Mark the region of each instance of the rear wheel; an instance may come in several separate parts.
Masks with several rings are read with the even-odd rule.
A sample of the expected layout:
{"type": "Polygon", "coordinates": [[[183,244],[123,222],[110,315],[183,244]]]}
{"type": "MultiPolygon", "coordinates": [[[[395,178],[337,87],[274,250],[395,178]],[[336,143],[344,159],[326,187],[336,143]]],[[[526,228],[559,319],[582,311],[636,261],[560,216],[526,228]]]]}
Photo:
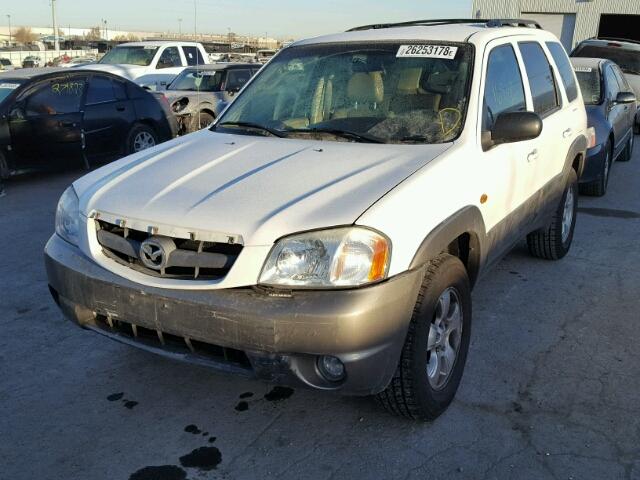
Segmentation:
{"type": "Polygon", "coordinates": [[[599,175],[597,180],[579,186],[579,190],[581,194],[592,196],[602,196],[606,194],[608,184],[611,165],[611,148],[609,142],[605,146],[605,158],[599,175]]]}
{"type": "Polygon", "coordinates": [[[151,127],[142,124],[138,124],[133,127],[128,136],[127,145],[128,148],[127,153],[129,154],[136,153],[154,146],[158,143],[157,135],[151,127]]]}
{"type": "Polygon", "coordinates": [[[453,399],[461,380],[469,346],[471,322],[471,303],[470,284],[466,270],[460,259],[448,254],[441,254],[429,264],[414,310],[397,370],[387,388],[376,396],[380,404],[391,413],[417,420],[433,420],[445,411],[453,399]]]}
{"type": "Polygon", "coordinates": [[[576,172],[572,169],[569,174],[564,193],[551,222],[549,226],[531,233],[527,237],[527,242],[530,253],[534,256],[545,259],[552,260],[558,260],[564,257],[569,251],[572,241],[576,222],[578,193],[577,176],[576,172]]]}

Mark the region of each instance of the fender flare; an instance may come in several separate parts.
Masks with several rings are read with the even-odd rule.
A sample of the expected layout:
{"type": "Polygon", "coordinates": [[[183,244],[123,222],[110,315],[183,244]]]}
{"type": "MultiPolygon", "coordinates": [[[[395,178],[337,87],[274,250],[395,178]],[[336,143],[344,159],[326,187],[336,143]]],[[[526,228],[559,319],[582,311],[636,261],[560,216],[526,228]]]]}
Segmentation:
{"type": "Polygon", "coordinates": [[[459,210],[434,228],[423,240],[417,250],[410,265],[410,269],[418,268],[425,264],[445,250],[457,238],[464,234],[469,234],[469,256],[466,262],[466,266],[472,287],[478,278],[485,257],[486,229],[482,215],[478,207],[469,205],[459,210]]]}
{"type": "Polygon", "coordinates": [[[586,137],[583,135],[579,135],[573,142],[566,157],[563,172],[565,179],[567,176],[571,168],[573,168],[575,159],[579,156],[576,172],[579,180],[585,168],[586,153],[588,145],[586,137]]]}

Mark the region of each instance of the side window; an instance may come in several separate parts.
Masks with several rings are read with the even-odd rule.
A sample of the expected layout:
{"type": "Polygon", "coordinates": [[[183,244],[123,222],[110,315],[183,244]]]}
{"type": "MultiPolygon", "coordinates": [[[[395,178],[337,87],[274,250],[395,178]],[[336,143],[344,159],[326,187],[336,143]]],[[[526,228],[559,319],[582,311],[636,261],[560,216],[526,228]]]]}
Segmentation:
{"type": "Polygon", "coordinates": [[[99,76],[95,76],[90,79],[88,89],[87,91],[86,104],[94,104],[114,101],[115,97],[111,80],[108,78],[99,76]]]}
{"type": "Polygon", "coordinates": [[[180,48],[182,48],[188,65],[190,66],[201,65],[205,63],[200,51],[197,47],[193,46],[184,46],[180,48]]]}
{"type": "Polygon", "coordinates": [[[241,89],[248,81],[252,75],[250,69],[233,69],[228,71],[227,76],[227,80],[226,91],[235,91],[241,89]]]}
{"type": "Polygon", "coordinates": [[[620,87],[621,91],[628,92],[633,92],[633,90],[630,86],[626,78],[617,65],[610,68],[612,68],[617,79],[620,87]]]}
{"type": "Polygon", "coordinates": [[[500,113],[526,110],[526,104],[523,84],[521,74],[513,47],[509,45],[502,45],[493,49],[489,56],[485,84],[482,130],[486,132],[491,130],[496,118],[500,113]]]}
{"type": "Polygon", "coordinates": [[[167,47],[162,53],[159,60],[156,68],[158,69],[178,67],[182,66],[181,61],[180,55],[177,47],[167,47]]]}
{"type": "Polygon", "coordinates": [[[560,105],[558,92],[552,69],[542,48],[537,42],[522,42],[518,44],[522,55],[531,90],[535,112],[542,116],[554,110],[560,105]]]}
{"type": "Polygon", "coordinates": [[[553,58],[556,65],[559,70],[560,76],[564,85],[569,102],[574,101],[578,95],[578,89],[573,69],[570,63],[563,46],[559,43],[555,42],[547,42],[546,44],[553,58]]]}
{"type": "Polygon", "coordinates": [[[26,116],[52,115],[71,113],[76,113],[80,111],[80,104],[86,82],[82,79],[56,79],[47,82],[35,90],[29,97],[26,103],[26,116]]]}
{"type": "Polygon", "coordinates": [[[605,70],[605,81],[607,85],[606,94],[609,98],[615,99],[617,95],[620,91],[620,86],[611,66],[607,66],[605,70]]]}

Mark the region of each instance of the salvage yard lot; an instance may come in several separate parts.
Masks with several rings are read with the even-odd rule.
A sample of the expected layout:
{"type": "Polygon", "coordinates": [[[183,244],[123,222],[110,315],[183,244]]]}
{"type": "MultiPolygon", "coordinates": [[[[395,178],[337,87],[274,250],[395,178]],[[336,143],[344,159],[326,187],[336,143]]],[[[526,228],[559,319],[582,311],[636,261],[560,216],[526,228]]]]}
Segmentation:
{"type": "Polygon", "coordinates": [[[614,164],[608,196],[599,199],[583,197],[571,254],[558,263],[532,259],[522,243],[483,280],[474,292],[474,322],[469,358],[461,387],[451,408],[432,424],[419,424],[389,416],[370,399],[346,398],[304,390],[277,389],[258,382],[223,376],[200,367],[178,363],[82,331],[63,318],[48,294],[42,255],[43,246],[53,230],[55,203],[66,186],[83,172],[18,178],[9,182],[6,197],[0,199],[1,296],[0,321],[0,479],[148,479],[161,480],[215,478],[394,478],[640,479],[640,305],[640,147],[631,162],[614,164]]]}

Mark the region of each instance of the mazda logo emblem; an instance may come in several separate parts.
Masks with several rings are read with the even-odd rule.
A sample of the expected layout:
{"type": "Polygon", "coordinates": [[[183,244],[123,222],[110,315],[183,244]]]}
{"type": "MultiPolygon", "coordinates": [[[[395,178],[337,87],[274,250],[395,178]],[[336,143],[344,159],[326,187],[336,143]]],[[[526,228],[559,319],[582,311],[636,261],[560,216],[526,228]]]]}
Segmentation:
{"type": "Polygon", "coordinates": [[[142,262],[148,269],[161,270],[167,266],[168,255],[161,241],[155,240],[154,237],[147,239],[141,243],[139,255],[142,262]]]}

